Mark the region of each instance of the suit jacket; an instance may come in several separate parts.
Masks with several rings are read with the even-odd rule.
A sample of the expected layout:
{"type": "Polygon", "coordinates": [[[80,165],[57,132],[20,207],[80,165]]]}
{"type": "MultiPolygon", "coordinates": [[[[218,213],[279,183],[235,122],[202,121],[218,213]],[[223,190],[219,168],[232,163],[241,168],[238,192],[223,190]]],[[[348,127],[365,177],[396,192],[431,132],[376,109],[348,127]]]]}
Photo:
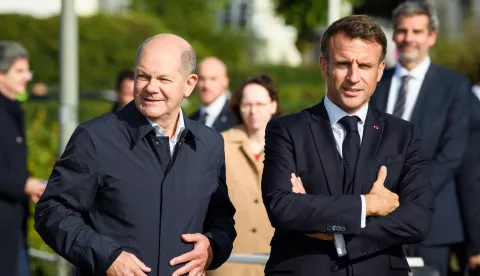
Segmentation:
{"type": "Polygon", "coordinates": [[[432,189],[426,168],[426,163],[420,153],[420,141],[418,131],[409,123],[384,113],[372,107],[368,110],[361,147],[356,165],[353,187],[353,194],[344,194],[342,187],[342,175],[334,138],[326,110],[323,103],[293,115],[271,120],[266,131],[265,162],[262,183],[262,192],[264,201],[271,223],[276,230],[271,243],[271,254],[265,270],[267,275],[337,275],[347,275],[347,270],[353,270],[355,275],[406,275],[409,267],[402,249],[402,244],[413,243],[423,240],[429,228],[432,214],[434,210],[432,189]],[[388,170],[385,187],[400,195],[400,207],[386,217],[367,217],[366,228],[361,229],[361,200],[359,195],[368,193],[377,177],[378,171],[383,164],[388,170]],[[348,254],[343,257],[338,257],[333,241],[323,241],[307,237],[304,233],[338,233],[344,235],[348,254]],[[301,177],[307,195],[292,193],[290,176],[292,172],[301,177]]]}
{"type": "Polygon", "coordinates": [[[480,200],[480,112],[480,102],[478,98],[472,95],[471,102],[471,109],[470,132],[468,145],[468,149],[465,155],[457,177],[457,184],[466,234],[466,245],[468,256],[480,254],[480,200]]]}
{"type": "MultiPolygon", "coordinates": [[[[448,69],[431,64],[426,74],[410,121],[419,127],[423,143],[421,151],[426,158],[435,194],[436,211],[433,218],[431,230],[424,244],[437,245],[462,242],[464,237],[459,204],[454,178],[460,165],[466,148],[468,136],[469,106],[469,100],[471,92],[471,86],[469,80],[459,74],[448,69]]],[[[393,68],[385,71],[371,100],[371,104],[385,112],[391,83],[394,72],[393,68]]]]}
{"type": "Polygon", "coordinates": [[[27,149],[25,139],[25,133],[24,114],[19,102],[10,100],[0,93],[0,267],[3,275],[16,275],[21,239],[25,240],[26,230],[26,221],[28,213],[28,198],[24,191],[25,184],[28,177],[27,164],[27,149]]]}
{"type": "MultiPolygon", "coordinates": [[[[231,128],[237,125],[237,123],[233,115],[230,111],[229,108],[230,102],[231,101],[227,100],[221,112],[215,120],[212,126],[212,128],[218,131],[218,132],[222,132],[231,128]]],[[[190,116],[190,120],[198,121],[200,116],[200,109],[190,116]]]]}
{"type": "Polygon", "coordinates": [[[35,215],[35,228],[47,244],[58,253],[78,267],[79,275],[103,275],[122,250],[132,253],[153,270],[148,275],[170,275],[182,265],[170,266],[168,261],[193,249],[193,244],[183,242],[180,235],[184,233],[203,233],[210,238],[214,255],[210,269],[215,269],[225,262],[231,253],[233,241],[236,235],[233,218],[235,210],[229,199],[225,179],[225,168],[223,139],[219,133],[184,117],[185,128],[167,167],[163,166],[152,147],[153,128],[132,102],[119,112],[107,114],[79,126],[72,136],[62,156],[55,164],[46,190],[37,205],[35,215]]]}
{"type": "MultiPolygon", "coordinates": [[[[274,230],[270,223],[262,200],[261,189],[261,176],[263,169],[264,154],[262,152],[257,160],[252,152],[249,139],[244,125],[240,125],[222,133],[225,141],[226,169],[226,176],[229,195],[237,211],[234,218],[236,223],[237,237],[234,243],[233,250],[234,253],[252,254],[268,254],[270,251],[270,243],[274,230]]],[[[259,264],[227,263],[218,269],[207,273],[208,276],[257,276],[264,275],[264,265],[259,264]]]]}

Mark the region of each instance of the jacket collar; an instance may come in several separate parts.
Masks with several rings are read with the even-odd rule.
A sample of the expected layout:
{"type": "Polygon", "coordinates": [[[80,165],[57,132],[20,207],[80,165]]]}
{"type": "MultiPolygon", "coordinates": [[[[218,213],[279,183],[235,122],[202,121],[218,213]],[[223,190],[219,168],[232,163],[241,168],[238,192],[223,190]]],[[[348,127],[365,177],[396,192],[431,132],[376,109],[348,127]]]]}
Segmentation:
{"type": "MultiPolygon", "coordinates": [[[[128,104],[121,110],[116,113],[120,121],[123,121],[131,137],[133,143],[132,146],[133,147],[141,141],[146,135],[154,130],[153,126],[149,123],[147,119],[137,108],[133,100],[128,104]]],[[[183,132],[185,133],[180,136],[185,137],[190,134],[196,138],[203,143],[202,139],[200,137],[198,126],[191,120],[187,116],[182,109],[181,111],[183,115],[185,127],[183,132]]]]}

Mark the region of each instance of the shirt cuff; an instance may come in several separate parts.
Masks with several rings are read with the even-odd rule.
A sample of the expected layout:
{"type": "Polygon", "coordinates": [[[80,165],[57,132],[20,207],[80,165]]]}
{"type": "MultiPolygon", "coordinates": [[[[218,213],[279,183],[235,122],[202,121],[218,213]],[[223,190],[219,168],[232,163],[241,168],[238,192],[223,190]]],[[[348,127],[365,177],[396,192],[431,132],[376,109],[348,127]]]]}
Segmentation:
{"type": "Polygon", "coordinates": [[[334,234],[334,242],[337,253],[339,257],[346,255],[347,253],[345,242],[344,238],[342,234],[334,234]]]}
{"type": "Polygon", "coordinates": [[[366,203],[364,195],[360,195],[361,199],[361,207],[362,205],[361,214],[361,228],[365,228],[366,226],[366,203]]]}

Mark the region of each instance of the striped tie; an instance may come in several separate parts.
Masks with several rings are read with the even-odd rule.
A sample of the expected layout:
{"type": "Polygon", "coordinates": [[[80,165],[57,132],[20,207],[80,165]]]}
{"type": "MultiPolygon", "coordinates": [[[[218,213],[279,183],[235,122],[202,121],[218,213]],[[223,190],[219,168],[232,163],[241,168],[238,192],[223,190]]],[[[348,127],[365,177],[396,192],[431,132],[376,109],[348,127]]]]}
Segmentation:
{"type": "Polygon", "coordinates": [[[398,96],[393,113],[393,115],[402,118],[403,115],[405,111],[406,103],[406,99],[408,91],[408,82],[413,78],[409,75],[406,75],[402,77],[402,82],[401,86],[399,90],[398,96]]]}

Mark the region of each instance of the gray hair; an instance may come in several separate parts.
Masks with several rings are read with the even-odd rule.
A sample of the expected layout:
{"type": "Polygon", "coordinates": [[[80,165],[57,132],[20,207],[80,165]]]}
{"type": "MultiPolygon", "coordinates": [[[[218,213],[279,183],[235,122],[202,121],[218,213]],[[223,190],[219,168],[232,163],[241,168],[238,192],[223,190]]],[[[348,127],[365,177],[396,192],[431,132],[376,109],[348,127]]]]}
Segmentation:
{"type": "Polygon", "coordinates": [[[402,17],[406,16],[421,15],[426,15],[429,20],[429,31],[437,32],[439,28],[439,20],[436,9],[429,3],[425,1],[407,1],[398,6],[392,13],[392,16],[395,29],[402,17]]]}
{"type": "Polygon", "coordinates": [[[11,67],[17,58],[28,58],[28,52],[25,48],[24,46],[17,42],[11,41],[1,40],[0,43],[0,72],[7,72],[11,67]]]}
{"type": "MultiPolygon", "coordinates": [[[[195,73],[196,69],[196,54],[194,48],[190,45],[189,44],[188,48],[181,52],[181,64],[180,73],[184,74],[186,76],[195,73]]],[[[155,37],[151,37],[147,39],[139,46],[136,57],[137,64],[146,44],[155,37]]]]}

